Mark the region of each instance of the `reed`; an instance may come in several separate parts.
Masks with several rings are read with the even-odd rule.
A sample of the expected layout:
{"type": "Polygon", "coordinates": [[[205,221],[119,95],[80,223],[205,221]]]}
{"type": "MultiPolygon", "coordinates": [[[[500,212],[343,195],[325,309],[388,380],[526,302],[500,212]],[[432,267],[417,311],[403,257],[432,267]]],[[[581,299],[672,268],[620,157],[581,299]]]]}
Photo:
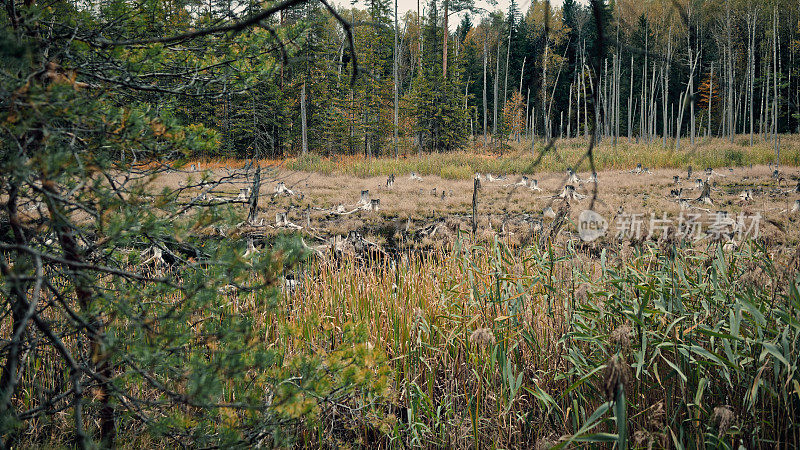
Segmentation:
{"type": "Polygon", "coordinates": [[[320,260],[305,268],[302,286],[287,296],[287,321],[297,327],[343,328],[349,322],[365,324],[370,342],[388,354],[398,401],[409,413],[385,439],[405,441],[409,445],[459,447],[530,447],[534,442],[562,447],[579,442],[619,441],[619,448],[681,445],[692,448],[705,445],[733,447],[737,442],[749,447],[798,442],[800,430],[796,424],[797,346],[800,342],[796,261],[777,264],[766,250],[754,243],[733,254],[713,245],[705,250],[665,248],[649,245],[618,252],[604,252],[598,260],[589,258],[570,247],[540,251],[534,248],[518,249],[497,240],[490,246],[472,245],[463,238],[455,248],[406,257],[395,265],[366,266],[349,261],[320,260]]]}
{"type": "MultiPolygon", "coordinates": [[[[702,249],[651,243],[607,248],[597,258],[583,253],[570,240],[560,247],[520,247],[499,239],[480,245],[462,233],[454,243],[432,251],[408,253],[397,260],[361,261],[351,258],[312,257],[293,271],[297,283],[281,289],[278,303],[267,302],[259,293],[220,294],[220,309],[213,318],[249,317],[256,335],[291,367],[295,357],[317,357],[322,367],[350,378],[358,388],[336,403],[327,398],[309,399],[308,413],[285,432],[306,445],[360,445],[466,448],[566,448],[583,443],[616,443],[619,448],[670,447],[767,447],[800,445],[797,409],[800,380],[797,361],[800,336],[799,253],[776,252],[752,241],[732,253],[715,244],[702,249]],[[348,360],[372,369],[350,371],[348,360]]],[[[63,375],[46,369],[57,364],[55,354],[38,354],[27,361],[37,381],[23,380],[21,405],[45,395],[49,386],[63,382],[63,375]]],[[[31,445],[57,444],[71,421],[60,416],[26,431],[31,445]]],[[[121,424],[122,446],[152,446],[165,439],[125,419],[121,424]]],[[[233,412],[221,410],[220,422],[243,420],[233,412]]],[[[158,301],[179,302],[180,298],[163,298],[158,301]]],[[[144,382],[140,397],[148,398],[144,382]]]]}

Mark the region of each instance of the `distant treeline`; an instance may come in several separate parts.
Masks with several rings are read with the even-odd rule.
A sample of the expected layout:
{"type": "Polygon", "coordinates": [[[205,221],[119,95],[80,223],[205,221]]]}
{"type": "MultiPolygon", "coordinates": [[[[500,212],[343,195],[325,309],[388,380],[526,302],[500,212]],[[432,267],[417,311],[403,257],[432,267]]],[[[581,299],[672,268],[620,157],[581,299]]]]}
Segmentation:
{"type": "MultiPolygon", "coordinates": [[[[171,97],[158,105],[184,124],[201,124],[217,133],[205,157],[280,157],[302,153],[384,155],[407,152],[441,152],[461,149],[474,137],[477,145],[501,145],[508,140],[588,136],[613,139],[620,137],[672,146],[691,144],[700,137],[742,134],[772,141],[778,133],[796,133],[800,124],[800,9],[796,1],[598,1],[585,5],[569,0],[559,7],[535,0],[525,12],[512,1],[508,11],[481,12],[470,0],[421,1],[418,11],[396,17],[396,4],[387,0],[371,0],[365,7],[336,10],[353,27],[353,53],[346,34],[319,2],[300,3],[278,18],[285,42],[279,52],[264,53],[278,45],[267,27],[225,37],[231,48],[217,59],[242,59],[212,84],[186,77],[158,81],[165,89],[172,84],[188,97],[155,91],[150,101],[171,97]],[[358,70],[353,78],[353,56],[358,70]]],[[[253,6],[228,2],[158,3],[165,15],[166,25],[189,29],[197,22],[212,23],[253,6]]]]}

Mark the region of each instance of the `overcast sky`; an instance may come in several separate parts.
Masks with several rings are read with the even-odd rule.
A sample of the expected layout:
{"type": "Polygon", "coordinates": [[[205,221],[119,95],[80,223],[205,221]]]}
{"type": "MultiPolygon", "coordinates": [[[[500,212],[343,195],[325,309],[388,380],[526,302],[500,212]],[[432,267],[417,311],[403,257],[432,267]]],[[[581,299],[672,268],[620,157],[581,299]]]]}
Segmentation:
{"type": "MultiPolygon", "coordinates": [[[[484,0],[475,0],[476,7],[483,8],[490,11],[495,10],[507,11],[511,0],[497,0],[496,5],[492,5],[488,2],[484,0]]],[[[417,6],[417,0],[398,0],[398,4],[399,16],[402,17],[406,11],[412,10],[416,12],[417,6]]],[[[517,0],[517,9],[523,14],[527,11],[531,3],[531,0],[517,0]]],[[[451,15],[451,25],[449,28],[455,29],[462,15],[459,15],[457,19],[453,20],[451,15]]],[[[350,2],[347,0],[336,0],[336,3],[342,6],[349,6],[350,2]]],[[[551,5],[560,7],[564,0],[551,0],[551,5]]],[[[366,8],[367,2],[360,0],[355,5],[360,8],[366,8]]],[[[420,6],[424,9],[429,0],[420,0],[420,6]]],[[[579,0],[578,3],[585,3],[585,1],[579,0]]],[[[473,24],[477,21],[473,19],[473,24]]]]}

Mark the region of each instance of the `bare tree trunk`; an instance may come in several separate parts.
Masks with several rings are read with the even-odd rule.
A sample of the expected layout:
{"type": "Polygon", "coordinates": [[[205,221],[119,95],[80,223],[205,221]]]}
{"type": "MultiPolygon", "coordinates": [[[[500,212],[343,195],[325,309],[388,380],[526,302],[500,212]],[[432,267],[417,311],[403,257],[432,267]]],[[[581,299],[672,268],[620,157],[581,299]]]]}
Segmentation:
{"type": "Polygon", "coordinates": [[[343,60],[345,47],[346,37],[343,37],[339,49],[338,55],[337,74],[337,80],[340,79],[343,65],[343,60]]]}
{"type": "Polygon", "coordinates": [[[476,138],[475,133],[475,127],[477,124],[477,107],[473,109],[473,114],[471,118],[470,116],[470,126],[471,138],[473,146],[474,146],[475,138],[476,138]]]}
{"type": "Polygon", "coordinates": [[[767,120],[768,104],[769,88],[771,81],[771,71],[768,66],[767,59],[767,54],[766,51],[763,60],[765,61],[762,65],[762,73],[766,73],[766,83],[762,85],[761,91],[760,122],[759,131],[762,136],[762,140],[766,142],[767,140],[767,120]]]}
{"type": "MultiPolygon", "coordinates": [[[[786,128],[790,133],[790,118],[791,118],[789,105],[791,96],[790,95],[792,68],[791,64],[792,60],[792,56],[794,52],[789,51],[790,60],[789,61],[789,66],[787,72],[787,76],[786,85],[787,89],[786,94],[787,103],[786,111],[787,115],[786,122],[786,128]]],[[[778,72],[782,74],[782,59],[781,54],[782,46],[779,40],[778,47],[778,72]]],[[[789,42],[793,42],[791,40],[793,36],[790,33],[790,38],[789,42]]]]}
{"type": "MultiPolygon", "coordinates": [[[[796,56],[797,52],[790,52],[791,58],[790,65],[789,76],[787,90],[787,131],[791,133],[791,127],[788,121],[792,116],[790,113],[790,107],[792,102],[790,100],[791,96],[791,92],[795,92],[795,99],[794,103],[797,116],[797,121],[795,129],[795,133],[800,133],[800,86],[795,87],[794,91],[792,91],[792,77],[793,73],[796,73],[794,69],[796,66],[796,56]]],[[[790,42],[795,42],[795,30],[792,30],[790,38],[790,42]]],[[[797,84],[796,80],[794,84],[797,84]]]]}
{"type": "Polygon", "coordinates": [[[493,94],[494,98],[494,112],[493,131],[493,135],[496,135],[497,131],[498,113],[498,99],[499,77],[500,62],[499,58],[500,54],[500,43],[499,38],[497,42],[496,63],[496,68],[494,80],[494,90],[493,94]]]}
{"type": "Polygon", "coordinates": [[[669,133],[671,137],[674,133],[673,125],[674,123],[674,103],[671,102],[670,105],[670,128],[669,133]]]}
{"type": "Polygon", "coordinates": [[[748,28],[748,76],[749,120],[750,147],[753,146],[753,115],[754,73],[754,49],[755,27],[755,22],[752,10],[749,6],[747,20],[748,28]]]}
{"type": "MultiPolygon", "coordinates": [[[[797,116],[797,120],[795,130],[795,132],[800,133],[800,85],[797,85],[794,90],[795,94],[795,99],[794,103],[797,116]]],[[[796,52],[792,52],[792,62],[791,67],[794,68],[795,66],[796,52]]],[[[789,81],[789,86],[788,88],[791,93],[791,77],[793,70],[790,70],[789,81]]],[[[787,91],[787,113],[788,111],[790,94],[787,91]]],[[[791,41],[794,42],[794,31],[792,31],[791,41]]],[[[798,0],[798,5],[800,8],[800,0],[798,0]]]]}
{"type": "Polygon", "coordinates": [[[714,63],[712,60],[711,67],[710,80],[709,89],[708,112],[708,124],[707,131],[708,137],[711,137],[712,125],[712,116],[713,94],[714,67],[714,63]]]}
{"type": "Polygon", "coordinates": [[[301,90],[301,116],[302,138],[302,154],[305,155],[308,153],[307,135],[307,126],[306,103],[306,84],[303,82],[301,90]]]}
{"type": "Polygon", "coordinates": [[[568,107],[567,124],[567,138],[571,138],[572,136],[571,132],[572,102],[572,96],[574,84],[574,82],[570,84],[569,93],[568,107]]]}
{"type": "Polygon", "coordinates": [[[780,151],[778,141],[778,82],[778,58],[777,49],[778,45],[777,41],[778,37],[778,23],[777,6],[774,7],[773,26],[773,106],[773,141],[776,157],[776,168],[780,163],[780,151]]]}
{"type": "Polygon", "coordinates": [[[684,101],[684,97],[685,97],[684,93],[681,93],[679,99],[680,106],[677,119],[676,118],[675,142],[675,149],[680,150],[681,137],[682,121],[682,117],[684,101]]]}
{"type": "Polygon", "coordinates": [[[582,72],[582,66],[581,69],[580,75],[576,74],[575,82],[576,98],[576,128],[575,137],[579,137],[581,133],[581,91],[583,75],[582,72]]]}
{"type": "Polygon", "coordinates": [[[257,217],[258,209],[258,203],[259,195],[261,184],[261,170],[260,165],[257,165],[253,183],[252,187],[248,201],[249,206],[248,219],[249,224],[255,223],[257,217]]]}
{"type": "Polygon", "coordinates": [[[652,142],[655,135],[655,122],[656,124],[655,115],[656,110],[655,103],[655,95],[657,74],[656,67],[656,63],[657,62],[653,61],[652,75],[650,88],[649,91],[648,114],[648,143],[652,142]]]}
{"type": "Polygon", "coordinates": [[[526,128],[525,131],[526,135],[529,135],[530,127],[529,128],[530,122],[529,118],[530,100],[530,88],[528,88],[527,91],[526,114],[525,112],[525,124],[526,128]]]}
{"type": "Polygon", "coordinates": [[[547,70],[548,38],[549,37],[545,36],[545,46],[543,54],[541,93],[542,100],[542,104],[543,124],[545,128],[544,132],[545,140],[549,141],[550,133],[548,119],[546,115],[547,107],[547,70]]]}
{"type": "Polygon", "coordinates": [[[640,95],[640,122],[639,126],[640,130],[640,139],[645,140],[646,138],[646,106],[647,74],[647,70],[646,65],[642,68],[642,85],[640,95]]]}
{"type": "Polygon", "coordinates": [[[667,147],[667,133],[668,125],[667,116],[669,89],[669,74],[671,67],[671,53],[672,49],[671,40],[672,25],[670,25],[668,34],[667,51],[666,58],[664,63],[663,76],[662,103],[662,131],[663,139],[662,146],[667,147]]]}
{"type": "Polygon", "coordinates": [[[614,129],[613,134],[613,146],[616,147],[619,136],[619,128],[620,116],[619,114],[620,108],[619,108],[620,92],[619,86],[620,82],[620,66],[619,47],[614,57],[614,68],[613,73],[614,80],[613,87],[614,85],[613,94],[613,125],[614,129]]]}
{"type": "Polygon", "coordinates": [[[608,77],[608,69],[607,65],[608,61],[606,57],[604,60],[604,73],[601,80],[599,81],[599,85],[602,85],[602,110],[603,116],[602,127],[604,138],[610,134],[609,111],[609,100],[608,77]]]}
{"type": "Polygon", "coordinates": [[[393,60],[394,90],[394,118],[393,122],[394,154],[396,159],[399,155],[399,139],[398,134],[399,118],[399,90],[398,49],[398,33],[399,29],[398,24],[398,0],[395,0],[394,9],[394,20],[395,24],[393,60]]]}
{"type": "Polygon", "coordinates": [[[741,130],[741,133],[744,133],[744,120],[745,122],[744,105],[745,99],[743,98],[746,94],[746,89],[738,90],[739,94],[735,97],[735,101],[734,130],[741,130]]]}
{"type": "Polygon", "coordinates": [[[484,143],[484,147],[486,144],[487,137],[488,131],[488,116],[487,93],[487,44],[484,38],[483,55],[483,95],[482,99],[483,105],[483,125],[484,143]]]}
{"type": "MultiPolygon", "coordinates": [[[[621,118],[620,109],[621,87],[621,53],[619,47],[618,48],[616,58],[615,87],[616,91],[615,114],[615,135],[614,144],[615,147],[620,136],[620,124],[621,118]]],[[[618,24],[617,38],[617,42],[619,42],[619,26],[618,24]]]]}
{"type": "Polygon", "coordinates": [[[647,83],[648,78],[647,74],[648,67],[649,45],[649,31],[645,28],[645,59],[643,67],[642,90],[640,127],[642,138],[645,142],[649,142],[648,129],[648,108],[649,104],[648,100],[647,83]]]}
{"type": "Polygon", "coordinates": [[[225,121],[223,138],[225,151],[229,152],[231,147],[230,140],[230,107],[229,94],[227,86],[225,86],[224,106],[225,112],[224,111],[225,121]]]}
{"type": "Polygon", "coordinates": [[[588,108],[587,104],[588,98],[586,90],[586,84],[585,80],[586,78],[584,72],[586,66],[585,63],[585,39],[582,44],[581,51],[581,79],[583,98],[584,121],[583,125],[584,129],[584,136],[588,141],[589,135],[589,131],[588,126],[589,122],[588,117],[588,108]]]}
{"type": "MultiPolygon", "coordinates": [[[[599,131],[600,127],[597,125],[600,124],[599,118],[600,102],[600,87],[594,85],[594,77],[590,73],[589,80],[589,92],[590,92],[593,104],[594,117],[593,119],[591,133],[592,131],[592,136],[596,141],[599,136],[599,131]]],[[[587,119],[587,126],[589,123],[587,119]]]]}
{"type": "Polygon", "coordinates": [[[582,74],[581,81],[582,85],[583,103],[583,124],[584,138],[588,140],[589,136],[589,131],[588,106],[588,99],[586,87],[586,78],[585,74],[582,74]]]}
{"type": "Polygon", "coordinates": [[[468,110],[468,92],[470,81],[471,81],[469,77],[468,77],[466,82],[465,85],[464,105],[465,112],[466,111],[468,110]]]}
{"type": "Polygon", "coordinates": [[[733,127],[733,92],[734,88],[733,69],[733,63],[732,34],[732,27],[730,10],[731,10],[730,2],[726,2],[726,9],[728,49],[727,48],[728,56],[727,60],[728,62],[728,72],[726,77],[728,81],[727,85],[728,89],[728,108],[727,106],[728,114],[728,131],[730,134],[730,142],[734,142],[734,135],[735,131],[733,127]]]}
{"type": "Polygon", "coordinates": [[[633,56],[631,56],[630,81],[630,86],[628,98],[627,130],[628,134],[628,142],[632,141],[632,129],[633,127],[632,118],[634,110],[633,101],[633,63],[633,56]]]}
{"type": "MultiPolygon", "coordinates": [[[[691,27],[689,27],[689,33],[687,33],[688,63],[690,70],[687,99],[690,103],[690,145],[694,145],[695,126],[694,117],[694,75],[693,54],[693,50],[691,44],[691,27]]],[[[689,10],[689,20],[691,20],[691,7],[689,10]]]]}
{"type": "Polygon", "coordinates": [[[690,79],[687,84],[685,92],[681,94],[679,112],[678,110],[677,125],[675,135],[676,145],[676,149],[680,149],[680,143],[682,128],[682,121],[685,110],[686,103],[690,101],[693,71],[695,70],[699,55],[696,55],[694,61],[690,61],[690,79]]]}
{"type": "Polygon", "coordinates": [[[507,48],[507,55],[505,67],[504,87],[503,104],[504,108],[507,101],[507,96],[508,76],[510,59],[511,37],[512,31],[510,27],[509,28],[507,48]]]}
{"type": "Polygon", "coordinates": [[[692,123],[692,132],[691,145],[694,145],[695,141],[695,136],[697,133],[697,129],[695,126],[697,122],[694,113],[695,96],[694,95],[694,72],[692,72],[692,79],[691,81],[692,85],[691,89],[692,95],[689,99],[692,101],[689,105],[691,109],[690,114],[692,115],[691,119],[692,123]]]}

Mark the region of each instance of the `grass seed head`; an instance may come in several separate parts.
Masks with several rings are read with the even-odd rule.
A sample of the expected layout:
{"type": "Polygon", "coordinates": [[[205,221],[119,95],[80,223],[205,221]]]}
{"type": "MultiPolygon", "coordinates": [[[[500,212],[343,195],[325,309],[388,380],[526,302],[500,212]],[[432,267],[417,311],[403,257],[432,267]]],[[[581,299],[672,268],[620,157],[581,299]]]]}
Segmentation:
{"type": "Polygon", "coordinates": [[[611,342],[620,346],[626,349],[630,347],[630,338],[632,331],[631,327],[627,325],[622,325],[613,330],[610,336],[611,342]]]}
{"type": "Polygon", "coordinates": [[[714,421],[718,424],[718,431],[720,436],[724,435],[730,427],[735,417],[734,412],[727,406],[716,406],[713,411],[713,417],[714,421]]]}
{"type": "Polygon", "coordinates": [[[470,342],[480,347],[485,348],[490,346],[494,344],[496,340],[490,328],[481,328],[474,330],[470,337],[470,342]]]}
{"type": "Polygon", "coordinates": [[[665,416],[665,407],[663,401],[659,401],[654,407],[650,413],[648,421],[648,424],[651,429],[657,429],[655,430],[663,429],[665,416]]]}
{"type": "Polygon", "coordinates": [[[636,447],[643,447],[647,444],[652,440],[650,435],[647,431],[641,430],[637,430],[633,435],[633,439],[636,447]]]}
{"type": "Polygon", "coordinates": [[[586,283],[582,283],[575,291],[575,300],[583,302],[587,301],[588,297],[588,287],[586,283]]]}
{"type": "Polygon", "coordinates": [[[535,446],[535,450],[548,450],[552,448],[557,444],[553,441],[545,438],[541,438],[536,440],[535,446]]]}
{"type": "Polygon", "coordinates": [[[604,391],[608,400],[611,401],[615,399],[618,384],[624,386],[629,381],[629,369],[627,364],[620,356],[615,354],[609,361],[605,370],[604,385],[604,391]]]}

